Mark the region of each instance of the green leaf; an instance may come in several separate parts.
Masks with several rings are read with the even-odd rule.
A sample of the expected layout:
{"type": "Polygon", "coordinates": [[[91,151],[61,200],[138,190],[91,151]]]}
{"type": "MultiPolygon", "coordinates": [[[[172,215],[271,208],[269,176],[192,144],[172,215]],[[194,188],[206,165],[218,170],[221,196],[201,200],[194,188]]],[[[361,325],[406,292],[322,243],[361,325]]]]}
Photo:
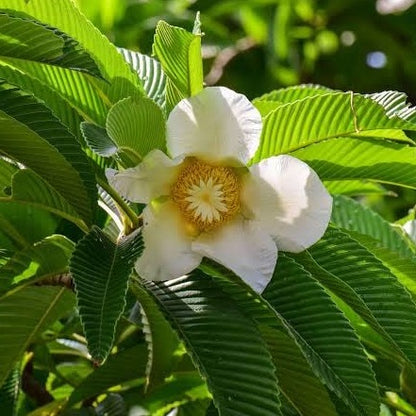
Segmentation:
{"type": "Polygon", "coordinates": [[[307,416],[334,416],[336,413],[327,391],[323,385],[313,373],[305,357],[297,344],[287,333],[292,333],[286,329],[290,326],[277,311],[271,308],[270,304],[255,292],[237,276],[222,266],[212,262],[205,261],[201,268],[207,273],[212,276],[225,292],[230,295],[249,316],[255,320],[268,346],[275,364],[280,390],[285,397],[298,410],[300,415],[307,416]]]}
{"type": "Polygon", "coordinates": [[[86,223],[91,224],[95,214],[97,195],[95,180],[89,162],[75,138],[56,118],[48,108],[38,102],[35,98],[12,86],[5,84],[0,84],[0,108],[4,111],[0,111],[0,138],[1,152],[29,167],[39,175],[64,197],[86,223]]]}
{"type": "Polygon", "coordinates": [[[259,97],[254,100],[255,103],[265,101],[271,102],[290,103],[301,100],[305,98],[332,93],[336,92],[336,91],[326,87],[320,85],[312,84],[300,84],[302,85],[293,86],[272,91],[263,95],[259,97]]]}
{"type": "Polygon", "coordinates": [[[20,382],[20,365],[16,365],[14,369],[10,373],[4,383],[0,388],[0,413],[6,415],[13,416],[17,416],[17,406],[19,394],[20,382]]]}
{"type": "Polygon", "coordinates": [[[73,308],[74,302],[74,297],[72,293],[64,288],[38,287],[28,287],[11,294],[0,298],[0,385],[2,385],[15,363],[22,355],[29,345],[46,329],[59,318],[73,308]]]}
{"type": "MultiPolygon", "coordinates": [[[[338,296],[351,307],[368,323],[399,351],[401,355],[411,363],[416,364],[416,330],[412,322],[416,319],[416,306],[408,293],[384,265],[367,250],[355,240],[340,230],[331,226],[320,241],[308,250],[315,262],[328,273],[346,284],[354,294],[354,298],[347,292],[337,290],[335,286],[329,287],[338,296]],[[366,311],[357,303],[358,299],[365,305],[366,311]]],[[[322,280],[322,284],[329,285],[322,280]]],[[[320,279],[317,273],[315,278],[320,279]]]]}
{"type": "MultiPolygon", "coordinates": [[[[363,132],[383,129],[387,131],[393,129],[403,129],[416,130],[416,125],[405,121],[397,116],[390,117],[386,115],[383,107],[370,98],[358,94],[337,92],[305,98],[301,100],[282,105],[267,115],[264,122],[260,146],[253,160],[255,162],[271,156],[295,151],[331,138],[345,136],[358,135],[363,132]]],[[[410,139],[405,140],[412,143],[410,139]]]]}
{"type": "Polygon", "coordinates": [[[0,203],[11,201],[23,205],[38,208],[59,216],[72,222],[85,232],[89,230],[84,222],[80,219],[78,214],[75,210],[55,189],[50,186],[38,175],[29,169],[23,169],[16,172],[12,179],[12,193],[10,197],[0,197],[0,203]]]}
{"type": "Polygon", "coordinates": [[[200,271],[195,271],[188,276],[162,283],[142,282],[155,297],[184,342],[195,364],[207,382],[208,386],[221,415],[225,416],[238,414],[253,415],[280,415],[277,382],[269,353],[265,344],[253,321],[245,315],[233,301],[220,290],[207,275],[200,271]]]}
{"type": "Polygon", "coordinates": [[[192,372],[190,373],[186,372],[184,373],[178,373],[174,375],[156,390],[149,395],[146,399],[144,405],[152,416],[164,416],[170,410],[184,403],[192,403],[192,401],[206,399],[210,396],[205,383],[197,372],[192,372]]]}
{"type": "Polygon", "coordinates": [[[277,269],[273,278],[263,294],[265,298],[287,322],[289,330],[304,353],[314,371],[325,383],[334,392],[345,402],[353,413],[357,415],[378,415],[379,401],[375,378],[362,346],[344,315],[340,312],[322,286],[298,263],[284,255],[279,253],[279,260],[277,269]]]}
{"type": "Polygon", "coordinates": [[[19,286],[34,282],[49,277],[58,275],[62,273],[67,272],[69,259],[74,247],[73,243],[65,237],[60,235],[52,235],[22,250],[16,252],[0,270],[0,295],[19,286]]]}
{"type": "Polygon", "coordinates": [[[74,390],[68,400],[68,407],[73,405],[81,401],[105,392],[110,387],[116,386],[131,380],[142,378],[144,382],[146,364],[147,360],[147,349],[145,344],[140,344],[109,356],[106,362],[101,366],[97,368],[80,383],[74,390]]]}
{"type": "Polygon", "coordinates": [[[113,343],[116,325],[125,307],[125,297],[128,285],[128,281],[135,259],[140,255],[143,248],[141,234],[137,232],[115,243],[103,232],[97,227],[93,227],[90,233],[85,236],[77,245],[70,262],[70,270],[74,280],[79,311],[90,353],[94,360],[100,363],[104,361],[110,352],[113,343]]]}
{"type": "Polygon", "coordinates": [[[101,77],[100,71],[92,58],[80,47],[78,43],[62,32],[55,28],[49,27],[38,22],[11,15],[9,12],[5,13],[0,11],[0,26],[2,29],[0,36],[0,57],[8,57],[40,62],[64,67],[88,73],[97,77],[101,77]]]}
{"type": "Polygon", "coordinates": [[[367,181],[353,180],[342,180],[340,181],[325,181],[324,184],[326,188],[331,194],[338,195],[356,196],[371,195],[387,195],[392,196],[395,194],[385,188],[381,185],[377,183],[367,181]]]}
{"type": "Polygon", "coordinates": [[[402,144],[365,138],[337,138],[312,145],[296,151],[291,154],[304,161],[314,169],[323,180],[365,179],[409,187],[416,188],[416,148],[402,144]]]}
{"type": "Polygon", "coordinates": [[[17,85],[23,90],[35,96],[38,100],[42,100],[45,104],[59,120],[63,124],[68,128],[73,135],[80,139],[80,134],[79,127],[82,120],[77,108],[73,107],[70,102],[66,100],[47,84],[40,81],[11,67],[0,64],[0,78],[5,79],[9,84],[17,85]]]}
{"type": "Polygon", "coordinates": [[[127,407],[125,402],[122,396],[114,393],[110,393],[103,401],[99,403],[95,410],[97,415],[98,416],[125,416],[127,413],[127,407]]]}
{"type": "Polygon", "coordinates": [[[117,147],[108,135],[105,129],[101,127],[91,123],[85,122],[81,122],[81,128],[82,134],[87,144],[92,151],[99,155],[103,157],[109,157],[115,155],[117,152],[117,147]]]}
{"type": "Polygon", "coordinates": [[[365,234],[379,241],[379,245],[398,253],[400,256],[410,258],[414,255],[409,245],[403,232],[400,227],[392,225],[377,213],[360,203],[350,198],[342,196],[335,196],[333,206],[331,221],[340,227],[363,234],[365,234]]]}
{"type": "MultiPolygon", "coordinates": [[[[264,102],[273,103],[290,103],[307,98],[341,91],[328,88],[320,85],[312,84],[303,84],[295,86],[279,89],[265,94],[254,100],[255,104],[264,102]]],[[[378,93],[366,94],[363,96],[371,99],[383,107],[388,117],[392,117],[396,116],[400,118],[414,122],[415,118],[416,108],[407,103],[407,96],[405,93],[396,91],[383,91],[378,93]]]]}
{"type": "MultiPolygon", "coordinates": [[[[203,89],[203,73],[201,53],[201,34],[192,34],[181,28],[169,25],[167,22],[160,21],[156,28],[153,47],[153,52],[159,60],[165,73],[175,87],[184,98],[189,97],[198,93],[203,89]]],[[[173,102],[172,106],[178,102],[173,102]]]]}
{"type": "MultiPolygon", "coordinates": [[[[11,9],[27,18],[39,21],[49,26],[57,28],[76,41],[85,51],[93,56],[106,82],[97,80],[96,84],[112,104],[123,98],[141,91],[140,80],[117,51],[116,47],[96,28],[92,25],[70,0],[57,0],[52,3],[48,0],[32,1],[27,2],[19,0],[0,0],[0,9],[11,9]]],[[[78,91],[81,86],[80,81],[84,75],[70,70],[73,76],[72,83],[78,94],[83,93],[84,97],[91,93],[91,90],[78,91]]],[[[53,71],[57,67],[43,66],[42,70],[46,70],[44,74],[56,75],[58,79],[60,71],[53,71]]],[[[65,91],[70,84],[61,84],[56,84],[57,91],[65,91]]]]}
{"type": "Polygon", "coordinates": [[[380,242],[372,237],[354,232],[348,232],[352,237],[368,250],[383,263],[405,288],[409,290],[413,294],[413,298],[415,298],[416,292],[416,257],[413,255],[409,257],[401,257],[396,251],[380,246],[380,242]]]}
{"type": "Polygon", "coordinates": [[[144,89],[148,97],[157,103],[161,108],[165,108],[165,101],[166,77],[159,62],[155,59],[143,54],[125,49],[119,47],[119,51],[125,59],[137,73],[142,81],[144,89]]]}
{"type": "Polygon", "coordinates": [[[140,304],[143,328],[149,352],[148,364],[146,370],[147,381],[146,390],[151,391],[156,387],[164,382],[165,378],[169,376],[173,369],[175,362],[174,354],[179,345],[179,339],[170,326],[150,295],[139,285],[134,285],[132,289],[140,304]]]}
{"type": "Polygon", "coordinates": [[[22,206],[21,204],[13,202],[4,202],[0,204],[0,248],[14,251],[23,249],[40,240],[49,235],[54,233],[58,222],[47,212],[31,206],[22,206]]]}
{"type": "Polygon", "coordinates": [[[133,162],[133,166],[137,165],[146,154],[151,150],[155,148],[165,150],[165,119],[161,109],[155,102],[147,98],[135,98],[129,97],[119,102],[112,107],[108,114],[106,125],[107,132],[111,140],[117,145],[118,151],[127,154],[133,162]]]}
{"type": "Polygon", "coordinates": [[[194,401],[190,401],[187,403],[179,407],[177,414],[177,416],[206,416],[207,409],[211,401],[207,400],[196,400],[194,401]]]}

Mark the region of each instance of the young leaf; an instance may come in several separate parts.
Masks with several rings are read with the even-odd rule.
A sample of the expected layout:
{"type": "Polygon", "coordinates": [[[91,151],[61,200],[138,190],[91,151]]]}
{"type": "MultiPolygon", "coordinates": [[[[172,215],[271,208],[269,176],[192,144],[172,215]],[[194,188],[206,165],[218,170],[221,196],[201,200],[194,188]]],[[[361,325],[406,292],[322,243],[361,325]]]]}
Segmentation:
{"type": "Polygon", "coordinates": [[[108,114],[106,125],[107,132],[111,140],[116,144],[119,152],[123,152],[130,156],[131,159],[136,161],[134,165],[138,164],[145,155],[151,150],[155,148],[165,150],[165,121],[163,113],[159,106],[150,99],[146,98],[135,98],[129,97],[119,102],[112,107],[108,114]]]}
{"type": "Polygon", "coordinates": [[[195,271],[186,277],[159,283],[143,282],[145,286],[154,296],[180,335],[200,372],[207,380],[208,386],[221,415],[226,416],[240,414],[261,416],[266,415],[275,416],[280,414],[277,383],[272,362],[266,346],[252,320],[245,315],[230,297],[226,296],[210,278],[201,271],[195,271]]]}
{"type": "Polygon", "coordinates": [[[143,54],[125,49],[119,47],[119,51],[125,59],[137,73],[143,84],[143,87],[148,97],[154,101],[162,108],[164,108],[166,99],[165,97],[166,81],[166,77],[159,62],[155,59],[143,54]]]}
{"type": "MultiPolygon", "coordinates": [[[[184,98],[194,95],[201,91],[203,87],[203,73],[201,51],[201,34],[192,34],[181,28],[169,25],[167,22],[160,21],[156,28],[153,47],[153,52],[157,57],[161,63],[163,69],[173,85],[184,98]]],[[[177,103],[169,103],[173,105],[177,103]]]]}
{"type": "Polygon", "coordinates": [[[90,233],[85,236],[77,245],[70,262],[70,271],[73,276],[76,290],[79,311],[90,353],[94,360],[101,363],[105,360],[110,352],[114,338],[115,327],[125,307],[125,297],[128,285],[128,281],[135,259],[140,255],[143,248],[141,234],[136,232],[115,243],[103,232],[97,227],[93,227],[90,233]]]}
{"type": "Polygon", "coordinates": [[[92,151],[99,155],[103,157],[108,157],[112,156],[116,154],[118,149],[115,143],[111,139],[108,135],[105,129],[92,123],[86,122],[81,122],[81,128],[82,134],[87,144],[92,151]]]}
{"type": "Polygon", "coordinates": [[[74,297],[72,293],[65,288],[39,287],[27,287],[0,298],[0,385],[2,385],[15,363],[34,339],[51,324],[74,307],[74,297]]]}

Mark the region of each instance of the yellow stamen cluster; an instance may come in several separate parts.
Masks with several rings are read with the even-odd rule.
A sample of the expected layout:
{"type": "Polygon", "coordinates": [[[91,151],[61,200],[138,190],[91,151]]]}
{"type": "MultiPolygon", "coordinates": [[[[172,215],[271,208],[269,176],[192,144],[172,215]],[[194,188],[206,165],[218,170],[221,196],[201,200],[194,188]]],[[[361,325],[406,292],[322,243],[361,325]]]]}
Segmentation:
{"type": "Polygon", "coordinates": [[[171,195],[172,199],[178,206],[185,220],[199,229],[199,231],[208,231],[215,228],[234,217],[240,208],[240,182],[238,177],[232,168],[220,166],[213,166],[197,159],[191,159],[186,162],[171,190],[171,195]]]}

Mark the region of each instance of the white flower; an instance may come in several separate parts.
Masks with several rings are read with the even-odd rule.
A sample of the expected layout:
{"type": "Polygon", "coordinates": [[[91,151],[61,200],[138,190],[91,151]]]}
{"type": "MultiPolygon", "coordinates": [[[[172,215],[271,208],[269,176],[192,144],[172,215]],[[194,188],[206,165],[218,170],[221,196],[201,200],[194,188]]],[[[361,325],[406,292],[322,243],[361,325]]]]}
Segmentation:
{"type": "Polygon", "coordinates": [[[143,212],[144,224],[143,234],[145,249],[136,264],[136,270],[142,277],[151,280],[168,280],[188,273],[198,266],[205,255],[232,270],[257,291],[261,292],[271,279],[277,259],[277,250],[300,252],[319,240],[328,226],[333,201],[315,172],[303,162],[287,155],[270,157],[248,168],[245,166],[254,155],[259,145],[262,123],[260,114],[246,97],[223,87],[205,88],[199,95],[181,101],[172,111],[167,122],[167,147],[171,159],[159,150],[152,150],[137,167],[118,172],[107,172],[110,184],[123,196],[131,201],[148,204],[143,212]]]}
{"type": "Polygon", "coordinates": [[[416,220],[408,220],[403,226],[404,231],[408,234],[411,239],[416,243],[416,220]]]}

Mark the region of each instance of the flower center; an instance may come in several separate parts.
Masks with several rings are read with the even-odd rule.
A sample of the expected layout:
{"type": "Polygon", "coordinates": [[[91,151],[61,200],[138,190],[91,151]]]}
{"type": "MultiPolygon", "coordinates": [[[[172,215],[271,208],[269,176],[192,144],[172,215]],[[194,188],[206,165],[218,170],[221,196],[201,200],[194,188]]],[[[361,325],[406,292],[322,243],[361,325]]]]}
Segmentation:
{"type": "Polygon", "coordinates": [[[182,214],[187,221],[196,226],[201,231],[207,231],[216,228],[233,217],[239,211],[240,205],[240,184],[239,179],[232,168],[217,166],[212,166],[197,159],[193,159],[190,163],[185,165],[171,189],[171,196],[173,200],[179,207],[182,214]]]}

